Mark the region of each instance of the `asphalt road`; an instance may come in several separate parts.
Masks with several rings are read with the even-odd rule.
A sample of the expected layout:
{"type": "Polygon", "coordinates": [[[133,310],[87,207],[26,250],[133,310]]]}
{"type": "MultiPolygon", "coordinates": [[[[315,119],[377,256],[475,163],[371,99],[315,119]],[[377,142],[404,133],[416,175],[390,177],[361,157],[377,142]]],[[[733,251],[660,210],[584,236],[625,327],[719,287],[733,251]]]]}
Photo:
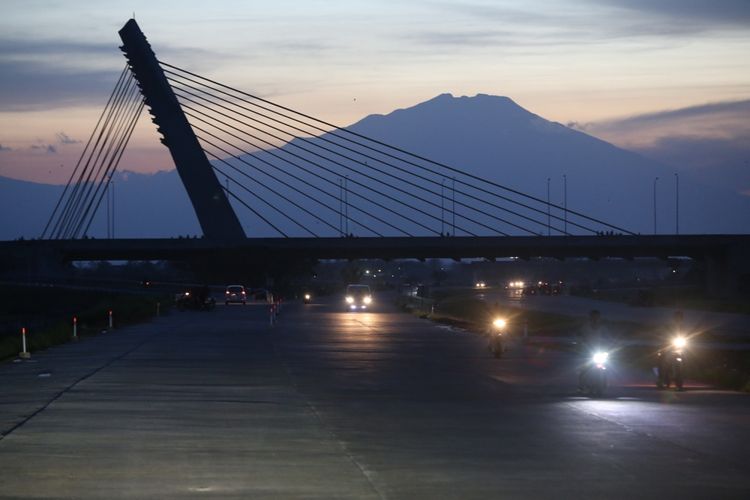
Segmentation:
{"type": "Polygon", "coordinates": [[[612,498],[750,498],[750,395],[694,387],[682,393],[656,391],[646,374],[623,366],[615,367],[610,395],[597,401],[575,395],[576,362],[566,353],[517,344],[502,361],[489,357],[483,338],[398,313],[385,306],[370,313],[347,313],[336,304],[286,305],[275,327],[269,326],[265,306],[221,306],[209,313],[183,312],[35,354],[30,361],[0,364],[0,497],[8,498],[612,498]]]}

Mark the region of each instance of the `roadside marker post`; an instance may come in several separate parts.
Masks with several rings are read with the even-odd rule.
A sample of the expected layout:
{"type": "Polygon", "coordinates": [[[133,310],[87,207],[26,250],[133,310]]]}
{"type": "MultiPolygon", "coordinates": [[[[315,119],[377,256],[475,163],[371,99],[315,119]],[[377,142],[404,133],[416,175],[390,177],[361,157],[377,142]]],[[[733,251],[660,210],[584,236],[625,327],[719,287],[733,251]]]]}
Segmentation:
{"type": "Polygon", "coordinates": [[[30,354],[27,350],[26,333],[26,327],[22,327],[21,331],[22,339],[22,352],[19,353],[19,358],[24,359],[30,359],[31,355],[30,354]]]}
{"type": "Polygon", "coordinates": [[[156,316],[159,317],[160,317],[160,302],[157,302],[156,305],[156,316]]]}
{"type": "Polygon", "coordinates": [[[274,324],[275,312],[274,310],[275,308],[274,304],[271,304],[269,308],[269,317],[270,325],[273,326],[274,324]]]}
{"type": "Polygon", "coordinates": [[[78,340],[77,331],[77,318],[75,315],[72,320],[72,338],[74,341],[78,340]]]}
{"type": "Polygon", "coordinates": [[[110,309],[108,312],[108,327],[111,331],[113,328],[113,311],[110,309]]]}

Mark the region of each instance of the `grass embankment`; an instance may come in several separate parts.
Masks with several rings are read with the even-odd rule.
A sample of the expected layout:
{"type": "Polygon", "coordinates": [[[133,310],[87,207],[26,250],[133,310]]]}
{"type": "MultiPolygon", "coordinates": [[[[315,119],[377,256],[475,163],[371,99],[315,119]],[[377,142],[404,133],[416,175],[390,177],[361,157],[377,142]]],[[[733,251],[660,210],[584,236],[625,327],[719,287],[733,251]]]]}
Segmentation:
{"type": "Polygon", "coordinates": [[[145,321],[155,316],[158,302],[163,313],[171,304],[168,297],[54,288],[2,286],[0,290],[0,301],[4,306],[4,310],[0,317],[0,360],[14,357],[22,350],[20,330],[22,326],[27,328],[27,350],[33,352],[70,341],[72,337],[72,317],[77,317],[77,334],[79,338],[95,335],[108,327],[108,311],[113,310],[114,327],[145,321]]]}
{"type": "MultiPolygon", "coordinates": [[[[500,316],[508,319],[511,334],[522,335],[525,324],[531,341],[536,337],[574,336],[586,324],[586,319],[551,313],[508,307],[496,308],[468,293],[458,293],[454,295],[446,294],[430,299],[399,297],[399,304],[402,308],[420,317],[441,323],[455,325],[477,333],[485,333],[493,317],[500,316]]],[[[689,378],[721,388],[750,391],[750,351],[740,351],[729,349],[693,349],[686,357],[689,378]]],[[[647,327],[635,322],[608,322],[602,322],[617,338],[633,340],[639,339],[648,340],[657,339],[660,332],[653,326],[647,327]]],[[[656,364],[656,348],[645,346],[627,346],[618,353],[619,359],[647,370],[656,364]]],[[[565,349],[565,345],[551,343],[550,348],[565,349]]],[[[708,334],[703,340],[717,341],[708,334]]]]}

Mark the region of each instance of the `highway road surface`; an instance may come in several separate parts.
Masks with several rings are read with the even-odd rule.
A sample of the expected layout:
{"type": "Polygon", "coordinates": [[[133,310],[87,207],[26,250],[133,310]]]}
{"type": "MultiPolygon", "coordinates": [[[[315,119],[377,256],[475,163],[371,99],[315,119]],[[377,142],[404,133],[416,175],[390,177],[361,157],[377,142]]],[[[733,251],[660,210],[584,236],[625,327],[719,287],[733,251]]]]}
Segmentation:
{"type": "Polygon", "coordinates": [[[149,323],[111,331],[93,338],[32,354],[31,361],[0,363],[0,498],[386,498],[390,499],[587,498],[750,498],[750,395],[712,390],[688,384],[686,392],[656,391],[646,374],[624,366],[615,367],[609,396],[596,401],[576,394],[576,363],[570,354],[531,346],[516,345],[503,360],[490,358],[483,338],[405,315],[384,304],[369,313],[348,313],[333,301],[287,305],[272,328],[266,306],[218,306],[215,311],[173,313],[149,323]]]}

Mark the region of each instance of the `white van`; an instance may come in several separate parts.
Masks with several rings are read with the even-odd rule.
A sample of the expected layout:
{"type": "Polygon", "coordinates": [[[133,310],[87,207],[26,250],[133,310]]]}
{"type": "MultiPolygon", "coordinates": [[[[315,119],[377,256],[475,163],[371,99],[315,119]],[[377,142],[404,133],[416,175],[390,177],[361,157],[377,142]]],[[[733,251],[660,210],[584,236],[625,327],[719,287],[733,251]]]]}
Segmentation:
{"type": "Polygon", "coordinates": [[[361,310],[365,310],[371,307],[373,300],[371,291],[369,285],[357,284],[349,284],[346,289],[345,302],[348,309],[352,311],[361,310]]]}

